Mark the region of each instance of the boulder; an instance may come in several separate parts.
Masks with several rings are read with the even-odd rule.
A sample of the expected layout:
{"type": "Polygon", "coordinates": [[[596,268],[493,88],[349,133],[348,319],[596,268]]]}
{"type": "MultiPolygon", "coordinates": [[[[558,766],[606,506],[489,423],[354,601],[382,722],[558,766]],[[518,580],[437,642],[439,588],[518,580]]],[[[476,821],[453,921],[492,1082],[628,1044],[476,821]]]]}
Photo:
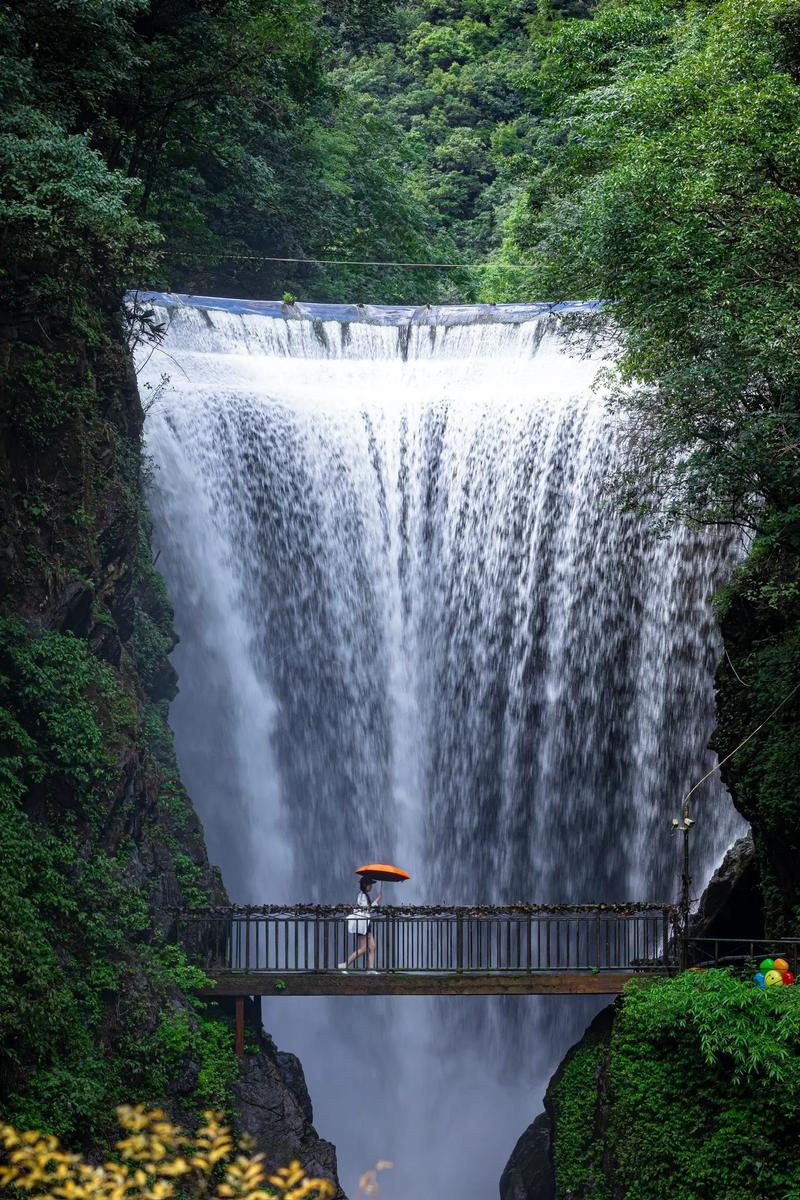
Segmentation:
{"type": "Polygon", "coordinates": [[[555,1181],[551,1157],[552,1121],[549,1112],[542,1112],[521,1135],[500,1178],[500,1200],[555,1200],[555,1181]]]}
{"type": "Polygon", "coordinates": [[[264,1152],[269,1168],[287,1166],[292,1160],[299,1160],[308,1176],[329,1178],[337,1185],[336,1200],[346,1200],[345,1194],[338,1182],[336,1151],[332,1144],[320,1138],[309,1119],[310,1103],[301,1065],[294,1055],[271,1054],[266,1046],[261,1052],[243,1057],[240,1078],[235,1088],[235,1103],[238,1127],[252,1136],[259,1151],[264,1152]],[[284,1060],[282,1071],[280,1061],[281,1056],[284,1060]]]}
{"type": "Polygon", "coordinates": [[[691,919],[691,933],[693,937],[756,939],[764,937],[764,918],[758,867],[752,836],[748,834],[733,845],[712,877],[701,897],[697,911],[691,919]]]}

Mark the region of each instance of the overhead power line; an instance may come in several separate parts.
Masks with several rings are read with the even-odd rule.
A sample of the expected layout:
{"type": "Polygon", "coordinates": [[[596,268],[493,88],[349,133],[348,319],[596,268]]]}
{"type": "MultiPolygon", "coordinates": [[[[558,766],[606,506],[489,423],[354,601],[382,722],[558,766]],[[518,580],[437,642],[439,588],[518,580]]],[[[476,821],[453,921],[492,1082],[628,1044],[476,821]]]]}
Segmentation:
{"type": "MultiPolygon", "coordinates": [[[[411,269],[442,269],[465,270],[500,268],[529,271],[535,269],[531,264],[496,262],[472,263],[353,260],[322,258],[308,258],[224,253],[219,256],[220,259],[246,262],[350,266],[411,269]]],[[[182,254],[176,252],[167,257],[190,259],[202,259],[207,265],[211,265],[211,257],[188,253],[182,254]]]]}
{"type": "Polygon", "coordinates": [[[778,712],[800,689],[799,683],[786,694],[768,716],[754,729],[731,751],[722,759],[694,785],[685,796],[683,802],[685,815],[687,810],[686,806],[690,797],[700,786],[726,763],[774,717],[778,712]]]}

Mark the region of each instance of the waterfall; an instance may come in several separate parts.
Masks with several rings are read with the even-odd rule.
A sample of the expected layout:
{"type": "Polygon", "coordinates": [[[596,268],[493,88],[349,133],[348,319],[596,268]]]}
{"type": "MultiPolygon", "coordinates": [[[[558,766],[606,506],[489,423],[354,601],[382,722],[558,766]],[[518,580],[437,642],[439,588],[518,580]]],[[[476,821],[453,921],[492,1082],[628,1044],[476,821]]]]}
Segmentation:
{"type": "MultiPolygon", "coordinates": [[[[599,356],[568,353],[557,313],[516,313],[509,321],[398,323],[280,316],[179,305],[163,311],[170,327],[162,347],[140,355],[156,533],[181,640],[174,657],[182,687],[171,713],[181,769],[232,897],[242,902],[349,901],[356,864],[378,858],[396,862],[413,872],[402,901],[469,902],[672,899],[676,892],[676,849],[669,827],[684,792],[714,761],[705,748],[713,725],[713,671],[719,649],[708,601],[733,557],[732,546],[715,534],[678,530],[658,541],[634,516],[618,512],[609,486],[624,454],[621,424],[593,388],[599,356]]],[[[541,1085],[591,1010],[577,999],[519,1001],[305,1001],[289,1013],[270,1001],[266,1024],[285,1033],[309,1070],[321,1133],[339,1143],[345,1187],[378,1157],[397,1156],[401,1168],[382,1194],[478,1200],[493,1196],[504,1160],[541,1098],[541,1085]],[[464,1136],[476,1145],[472,1156],[448,1153],[448,1138],[464,1136]]],[[[700,799],[695,854],[709,867],[737,829],[730,801],[714,779],[700,799]]]]}

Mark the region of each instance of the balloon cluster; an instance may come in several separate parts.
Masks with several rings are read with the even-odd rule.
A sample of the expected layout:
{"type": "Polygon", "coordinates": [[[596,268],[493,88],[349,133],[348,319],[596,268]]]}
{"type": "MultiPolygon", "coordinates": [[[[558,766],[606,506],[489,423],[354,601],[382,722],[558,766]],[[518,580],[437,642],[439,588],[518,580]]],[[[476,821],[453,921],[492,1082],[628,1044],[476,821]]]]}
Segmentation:
{"type": "Polygon", "coordinates": [[[765,958],[760,964],[758,973],[754,974],[754,982],[762,989],[771,986],[792,986],[795,982],[795,977],[789,969],[789,963],[784,958],[765,958]]]}

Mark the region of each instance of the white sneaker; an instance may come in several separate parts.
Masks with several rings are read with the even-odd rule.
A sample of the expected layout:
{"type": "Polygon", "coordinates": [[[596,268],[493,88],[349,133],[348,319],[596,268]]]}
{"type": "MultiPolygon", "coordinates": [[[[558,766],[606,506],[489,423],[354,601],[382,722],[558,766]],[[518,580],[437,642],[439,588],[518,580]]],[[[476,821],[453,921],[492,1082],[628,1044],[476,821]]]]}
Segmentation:
{"type": "Polygon", "coordinates": [[[347,973],[347,962],[341,962],[337,964],[337,969],[343,972],[347,973]]]}

